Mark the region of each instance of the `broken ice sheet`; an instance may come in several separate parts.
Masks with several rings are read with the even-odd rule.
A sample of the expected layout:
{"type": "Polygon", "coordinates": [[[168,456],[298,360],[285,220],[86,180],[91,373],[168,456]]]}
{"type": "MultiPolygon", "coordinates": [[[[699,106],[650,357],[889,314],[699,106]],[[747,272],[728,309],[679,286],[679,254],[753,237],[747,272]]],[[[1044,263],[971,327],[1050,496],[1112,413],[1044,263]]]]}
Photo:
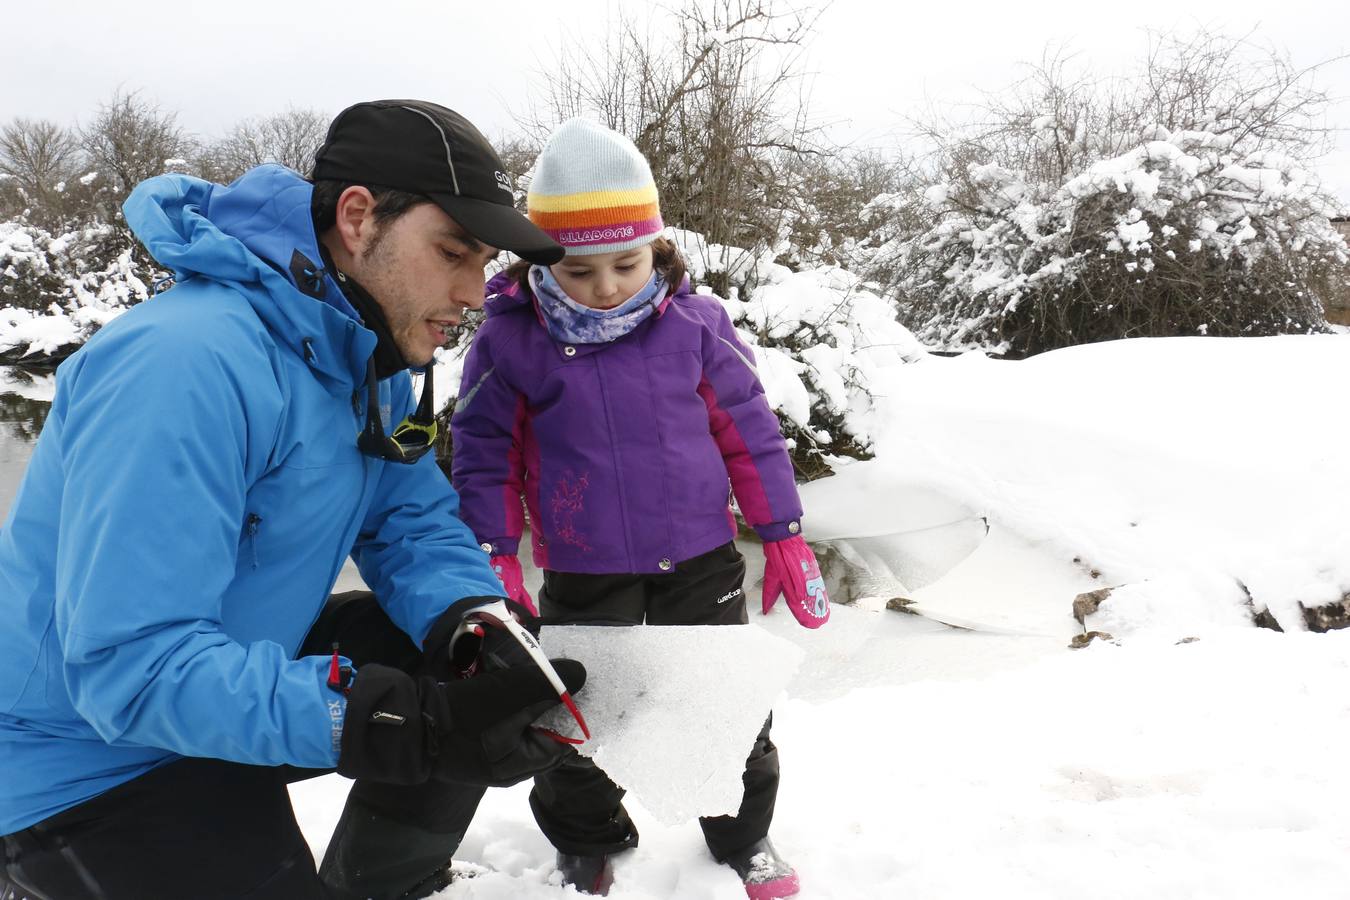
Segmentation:
{"type": "MultiPolygon", "coordinates": [[[[766,717],[803,658],[801,649],[755,625],[726,626],[548,626],[541,631],[541,643],[548,656],[579,659],[587,668],[587,684],[575,697],[593,736],[576,750],[593,758],[615,783],[629,791],[658,822],[673,825],[704,815],[735,814],[741,800],[743,766],[766,717]]],[[[579,728],[561,705],[540,719],[539,724],[579,738],[579,728]]]]}

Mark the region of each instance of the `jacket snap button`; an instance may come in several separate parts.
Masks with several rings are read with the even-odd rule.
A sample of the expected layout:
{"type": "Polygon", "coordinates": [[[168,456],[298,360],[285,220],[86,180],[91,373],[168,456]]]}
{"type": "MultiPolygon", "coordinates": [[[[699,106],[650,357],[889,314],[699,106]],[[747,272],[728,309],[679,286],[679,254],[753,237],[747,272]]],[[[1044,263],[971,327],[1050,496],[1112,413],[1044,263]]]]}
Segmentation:
{"type": "Polygon", "coordinates": [[[658,564],[659,569],[663,571],[670,571],[672,567],[672,563],[670,559],[664,557],[658,564]]]}
{"type": "Polygon", "coordinates": [[[794,535],[800,533],[800,525],[797,521],[792,521],[787,527],[789,532],[794,535]]]}
{"type": "Polygon", "coordinates": [[[485,552],[491,553],[492,549],[492,543],[485,542],[480,545],[481,549],[485,552]]]}
{"type": "Polygon", "coordinates": [[[577,351],[575,347],[570,345],[564,347],[564,351],[565,356],[570,357],[574,357],[577,351]]]}

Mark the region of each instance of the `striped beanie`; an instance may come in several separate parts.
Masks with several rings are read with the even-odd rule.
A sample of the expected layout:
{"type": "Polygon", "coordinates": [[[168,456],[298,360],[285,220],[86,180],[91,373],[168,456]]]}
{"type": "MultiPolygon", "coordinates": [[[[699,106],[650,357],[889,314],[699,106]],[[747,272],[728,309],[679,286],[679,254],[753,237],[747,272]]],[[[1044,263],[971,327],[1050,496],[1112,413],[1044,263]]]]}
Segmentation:
{"type": "Polygon", "coordinates": [[[599,124],[576,117],[556,127],[538,158],[527,198],[528,218],[573,256],[625,251],[651,242],[663,229],[656,186],[648,163],[630,139],[599,124]]]}

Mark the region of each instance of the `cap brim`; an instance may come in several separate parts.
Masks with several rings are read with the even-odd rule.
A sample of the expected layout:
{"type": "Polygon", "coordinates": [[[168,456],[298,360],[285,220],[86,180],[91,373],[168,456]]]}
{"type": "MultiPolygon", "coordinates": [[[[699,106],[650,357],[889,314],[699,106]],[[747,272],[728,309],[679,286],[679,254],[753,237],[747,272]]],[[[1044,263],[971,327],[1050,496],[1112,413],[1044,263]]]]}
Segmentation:
{"type": "Polygon", "coordinates": [[[564,257],[566,251],[525,216],[512,207],[478,199],[446,194],[427,194],[431,199],[471,235],[484,243],[496,248],[509,251],[530,262],[541,265],[554,265],[564,257]]]}

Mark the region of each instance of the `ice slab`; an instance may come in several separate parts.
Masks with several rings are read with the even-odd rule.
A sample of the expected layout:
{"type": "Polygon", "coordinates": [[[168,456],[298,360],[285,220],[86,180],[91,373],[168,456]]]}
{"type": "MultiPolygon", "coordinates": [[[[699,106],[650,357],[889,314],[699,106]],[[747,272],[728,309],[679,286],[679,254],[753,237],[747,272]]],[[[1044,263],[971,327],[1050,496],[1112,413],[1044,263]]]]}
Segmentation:
{"type": "Polygon", "coordinates": [[[1013,635],[1055,637],[1066,641],[1083,630],[1072,616],[1072,602],[1078,594],[1107,586],[1073,563],[1053,546],[1027,540],[996,525],[978,549],[964,562],[939,581],[911,593],[912,611],[954,626],[980,631],[1013,635]]]}
{"type": "Polygon", "coordinates": [[[858,583],[851,592],[883,596],[909,597],[912,592],[938,581],[974,553],[988,533],[989,526],[983,517],[970,517],[905,533],[852,538],[839,538],[823,543],[836,550],[849,569],[851,577],[858,583]]]}
{"type": "Polygon", "coordinates": [[[800,492],[807,514],[802,518],[803,536],[810,542],[879,537],[940,531],[944,526],[981,519],[984,513],[936,486],[907,481],[877,459],[849,464],[833,475],[801,486],[800,492]]]}
{"type": "MultiPolygon", "coordinates": [[[[743,764],[773,704],[801,662],[803,651],[797,646],[755,625],[725,626],[548,626],[541,633],[541,644],[549,656],[581,660],[588,670],[587,684],[576,698],[593,736],[576,749],[593,758],[615,783],[625,788],[661,823],[673,825],[704,815],[735,814],[741,801],[743,764]]],[[[577,736],[578,728],[561,706],[540,722],[562,733],[577,736]]]]}

